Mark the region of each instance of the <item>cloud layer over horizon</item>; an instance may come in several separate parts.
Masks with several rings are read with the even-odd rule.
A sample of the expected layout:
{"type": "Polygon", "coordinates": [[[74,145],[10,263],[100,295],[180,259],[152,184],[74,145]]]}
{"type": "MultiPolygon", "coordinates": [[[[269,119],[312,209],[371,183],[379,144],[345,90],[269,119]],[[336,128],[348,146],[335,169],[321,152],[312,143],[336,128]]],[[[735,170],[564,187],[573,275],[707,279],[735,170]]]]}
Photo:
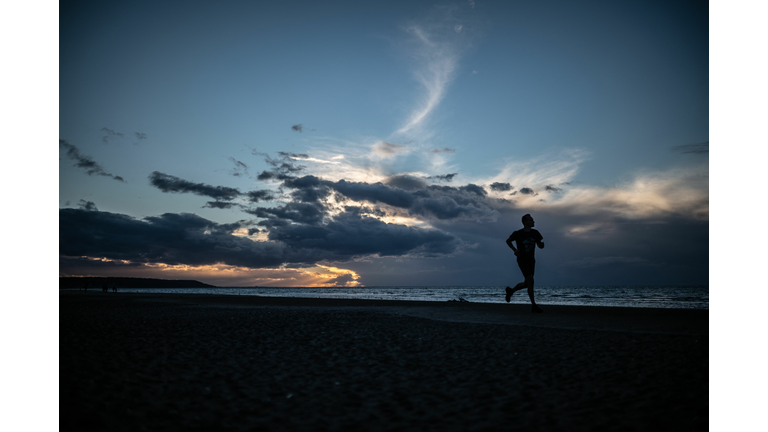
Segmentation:
{"type": "MultiPolygon", "coordinates": [[[[563,185],[559,187],[536,187],[548,196],[546,201],[530,187],[516,188],[508,182],[447,186],[428,183],[428,179],[399,175],[374,183],[326,180],[304,172],[310,168],[295,169],[291,158],[310,156],[284,153],[279,161],[263,155],[270,169],[259,176],[268,188],[244,192],[232,187],[206,185],[155,171],[148,176],[149,183],[163,193],[186,193],[215,199],[220,209],[238,208],[246,218],[233,223],[221,224],[190,213],[169,213],[137,219],[130,216],[97,210],[96,203],[81,201],[80,208],[60,208],[60,236],[61,270],[65,274],[78,274],[77,266],[94,267],[93,259],[102,259],[125,266],[187,266],[191,269],[221,265],[254,270],[285,269],[321,265],[344,268],[357,261],[391,257],[403,259],[444,258],[469,253],[487,241],[485,237],[455,235],[453,226],[475,225],[475,233],[484,232],[483,226],[496,227],[502,215],[532,213],[559,223],[541,230],[549,237],[563,237],[562,241],[604,241],[617,233],[616,227],[633,220],[641,224],[656,224],[671,217],[679,223],[708,224],[708,177],[706,169],[642,174],[630,182],[612,188],[563,185]]],[[[594,256],[563,261],[565,267],[588,268],[617,264],[639,267],[660,265],[651,258],[632,256],[594,256]]]]}

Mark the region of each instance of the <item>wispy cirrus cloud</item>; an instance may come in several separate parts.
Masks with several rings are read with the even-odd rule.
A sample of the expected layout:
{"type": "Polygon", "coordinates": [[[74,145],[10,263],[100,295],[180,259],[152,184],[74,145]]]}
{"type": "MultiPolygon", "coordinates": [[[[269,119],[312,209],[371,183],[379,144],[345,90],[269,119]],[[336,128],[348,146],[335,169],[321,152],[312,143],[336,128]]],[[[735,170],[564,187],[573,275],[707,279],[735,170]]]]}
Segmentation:
{"type": "Polygon", "coordinates": [[[117,138],[121,138],[125,135],[123,133],[117,132],[108,128],[105,127],[99,130],[105,134],[102,137],[102,142],[106,144],[109,143],[110,139],[117,138]]]}
{"type": "Polygon", "coordinates": [[[237,177],[248,176],[248,166],[243,162],[231,157],[227,158],[234,164],[234,168],[230,172],[231,175],[237,177]]]}
{"type": "MultiPolygon", "coordinates": [[[[586,185],[574,181],[583,163],[591,158],[589,152],[577,149],[571,149],[555,153],[547,153],[533,159],[508,161],[494,176],[483,178],[466,176],[467,186],[483,185],[489,196],[481,202],[491,208],[506,206],[533,211],[558,212],[565,215],[593,215],[600,219],[604,214],[610,217],[649,218],[671,215],[705,221],[708,217],[708,169],[704,167],[693,171],[677,169],[662,173],[641,172],[636,174],[633,181],[609,186],[586,185]],[[547,194],[546,199],[542,201],[542,194],[547,194]]],[[[354,182],[349,182],[350,177],[325,171],[320,175],[321,183],[331,181],[335,184],[346,178],[346,188],[330,187],[340,193],[351,192],[353,183],[356,189],[374,192],[373,184],[378,182],[401,190],[418,191],[420,204],[394,205],[395,208],[408,209],[407,214],[402,212],[398,214],[416,218],[450,220],[456,215],[478,214],[464,209],[456,213],[446,210],[453,205],[447,201],[455,196],[437,196],[424,181],[436,177],[417,172],[393,174],[372,171],[371,166],[357,167],[352,163],[344,167],[351,172],[361,172],[354,182]],[[373,186],[368,189],[365,184],[373,186]]],[[[366,199],[353,193],[346,196],[354,200],[366,199]]],[[[393,202],[379,201],[392,207],[393,202]]]]}
{"type": "Polygon", "coordinates": [[[75,161],[74,166],[84,169],[88,175],[93,175],[109,177],[121,182],[126,182],[121,176],[117,176],[107,172],[96,162],[90,157],[81,154],[77,146],[69,143],[66,140],[60,139],[59,143],[61,148],[65,149],[67,157],[75,161]]]}
{"type": "Polygon", "coordinates": [[[190,181],[156,171],[149,175],[150,184],[165,193],[190,193],[195,195],[207,197],[215,199],[215,201],[207,202],[204,208],[228,209],[234,207],[243,207],[240,203],[231,202],[237,198],[244,198],[246,203],[256,203],[266,201],[271,201],[276,199],[276,193],[270,190],[255,190],[246,192],[242,192],[236,188],[221,186],[214,186],[203,183],[198,183],[190,181]]]}
{"type": "Polygon", "coordinates": [[[483,179],[473,179],[476,183],[488,185],[491,196],[502,198],[510,195],[511,184],[521,185],[519,189],[511,192],[516,207],[539,211],[556,212],[560,214],[585,215],[637,218],[672,216],[707,221],[709,213],[709,171],[706,165],[690,168],[676,168],[665,171],[643,171],[635,173],[631,180],[610,186],[587,185],[572,181],[580,169],[581,164],[588,159],[589,154],[580,150],[569,150],[556,154],[548,154],[528,160],[508,162],[494,177],[483,179]],[[538,192],[548,192],[546,201],[541,201],[538,192]]]}
{"type": "MultiPolygon", "coordinates": [[[[590,153],[579,149],[572,149],[554,153],[549,153],[527,160],[513,160],[505,163],[498,173],[490,177],[474,179],[478,183],[483,184],[506,183],[520,185],[531,190],[544,189],[546,185],[559,185],[571,181],[579,171],[582,163],[589,159],[590,153]]],[[[502,192],[504,190],[493,189],[502,192]]]]}
{"type": "Polygon", "coordinates": [[[201,196],[205,196],[219,200],[233,200],[241,194],[239,190],[234,188],[219,186],[213,186],[202,183],[197,183],[182,179],[178,177],[155,171],[149,175],[150,184],[155,187],[166,193],[190,193],[201,196]]]}
{"type": "Polygon", "coordinates": [[[682,154],[694,154],[701,155],[709,153],[709,141],[701,143],[689,144],[679,145],[671,147],[671,151],[682,154]]]}
{"type": "Polygon", "coordinates": [[[264,157],[265,162],[273,168],[270,170],[265,170],[257,176],[257,180],[283,180],[292,178],[300,172],[306,169],[306,166],[294,164],[294,161],[310,157],[306,154],[286,152],[278,152],[279,157],[275,158],[266,153],[261,153],[253,149],[252,154],[264,157]]]}
{"type": "Polygon", "coordinates": [[[410,23],[404,29],[410,38],[409,43],[409,53],[416,63],[416,68],[413,73],[416,80],[423,87],[424,93],[420,100],[407,118],[404,125],[399,128],[396,133],[403,135],[412,135],[418,133],[425,135],[425,131],[421,130],[430,114],[435,110],[444,97],[447,89],[454,76],[459,63],[460,56],[469,43],[466,28],[459,17],[459,9],[455,7],[439,6],[434,6],[429,16],[422,21],[410,23]]]}
{"type": "Polygon", "coordinates": [[[406,57],[411,60],[413,77],[420,84],[421,92],[415,98],[413,105],[406,109],[405,116],[399,127],[386,137],[357,137],[345,140],[334,137],[314,137],[312,153],[320,164],[330,160],[330,156],[344,155],[345,160],[340,160],[331,167],[315,167],[314,173],[333,179],[347,178],[357,181],[380,181],[394,174],[403,173],[402,167],[414,162],[405,158],[413,153],[425,160],[427,165],[418,175],[425,177],[426,173],[455,171],[457,167],[447,164],[447,159],[456,153],[456,149],[447,147],[442,148],[430,145],[430,141],[437,133],[428,121],[445,96],[450,84],[455,77],[459,61],[477,30],[467,15],[468,7],[446,6],[436,5],[424,18],[412,21],[401,27],[405,38],[400,45],[406,57]]]}
{"type": "MultiPolygon", "coordinates": [[[[109,144],[111,141],[116,140],[120,141],[126,135],[106,127],[105,127],[100,130],[102,133],[102,142],[105,144],[109,144]]],[[[147,134],[140,132],[134,132],[133,136],[137,141],[132,142],[135,144],[148,139],[147,134]]]]}
{"type": "Polygon", "coordinates": [[[390,143],[383,140],[373,147],[373,152],[381,156],[392,156],[403,152],[407,150],[407,146],[399,144],[390,143]]]}
{"type": "Polygon", "coordinates": [[[441,175],[436,175],[427,177],[427,179],[432,179],[440,181],[450,182],[452,181],[454,177],[458,175],[458,173],[451,173],[447,174],[441,175]]]}
{"type": "Polygon", "coordinates": [[[563,214],[584,215],[610,215],[632,219],[660,217],[679,217],[697,220],[709,220],[709,169],[705,166],[690,168],[677,168],[665,171],[637,173],[632,180],[610,187],[603,187],[583,185],[570,187],[563,190],[544,207],[531,202],[531,206],[563,214]]]}

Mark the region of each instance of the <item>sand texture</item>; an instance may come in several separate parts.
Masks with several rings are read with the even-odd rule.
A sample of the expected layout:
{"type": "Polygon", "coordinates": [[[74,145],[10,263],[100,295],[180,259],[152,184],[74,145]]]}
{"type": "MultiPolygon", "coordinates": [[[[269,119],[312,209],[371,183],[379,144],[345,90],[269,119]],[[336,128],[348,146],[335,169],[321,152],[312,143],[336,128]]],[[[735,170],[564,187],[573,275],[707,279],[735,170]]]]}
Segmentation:
{"type": "Polygon", "coordinates": [[[500,292],[500,304],[290,299],[228,296],[59,292],[60,430],[65,431],[167,431],[190,430],[255,431],[388,431],[411,430],[446,431],[522,430],[561,431],[692,431],[708,429],[708,311],[544,306],[545,314],[531,314],[528,306],[505,304],[500,292]]]}

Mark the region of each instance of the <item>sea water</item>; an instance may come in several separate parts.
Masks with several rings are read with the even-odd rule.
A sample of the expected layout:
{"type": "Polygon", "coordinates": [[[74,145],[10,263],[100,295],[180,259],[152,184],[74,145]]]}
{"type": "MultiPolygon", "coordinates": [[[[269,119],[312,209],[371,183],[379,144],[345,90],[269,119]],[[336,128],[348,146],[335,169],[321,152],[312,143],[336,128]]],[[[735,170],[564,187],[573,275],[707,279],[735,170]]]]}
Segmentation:
{"type": "MultiPolygon", "coordinates": [[[[379,286],[377,287],[251,287],[181,288],[118,288],[118,292],[208,294],[283,297],[357,299],[434,301],[439,302],[465,300],[469,302],[486,303],[504,303],[505,287],[495,286],[448,286],[434,287],[420,286],[402,287],[379,286]]],[[[535,288],[535,297],[537,304],[589,306],[700,309],[709,309],[708,285],[690,286],[617,286],[543,286],[535,288]]],[[[520,304],[529,304],[527,290],[520,290],[512,296],[511,303],[520,304]]]]}

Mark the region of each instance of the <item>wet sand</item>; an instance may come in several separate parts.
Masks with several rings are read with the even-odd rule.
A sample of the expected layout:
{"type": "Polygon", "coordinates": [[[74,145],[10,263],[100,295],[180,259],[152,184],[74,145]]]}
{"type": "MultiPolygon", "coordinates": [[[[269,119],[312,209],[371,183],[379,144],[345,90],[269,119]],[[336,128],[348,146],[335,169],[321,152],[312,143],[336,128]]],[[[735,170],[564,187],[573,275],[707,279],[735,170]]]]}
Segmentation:
{"type": "Polygon", "coordinates": [[[123,431],[220,430],[235,431],[402,430],[466,431],[495,430],[638,430],[708,430],[708,310],[688,310],[546,306],[544,314],[531,314],[529,306],[503,303],[503,293],[498,304],[276,298],[233,296],[152,294],[59,291],[60,430],[105,430],[123,431]]]}

